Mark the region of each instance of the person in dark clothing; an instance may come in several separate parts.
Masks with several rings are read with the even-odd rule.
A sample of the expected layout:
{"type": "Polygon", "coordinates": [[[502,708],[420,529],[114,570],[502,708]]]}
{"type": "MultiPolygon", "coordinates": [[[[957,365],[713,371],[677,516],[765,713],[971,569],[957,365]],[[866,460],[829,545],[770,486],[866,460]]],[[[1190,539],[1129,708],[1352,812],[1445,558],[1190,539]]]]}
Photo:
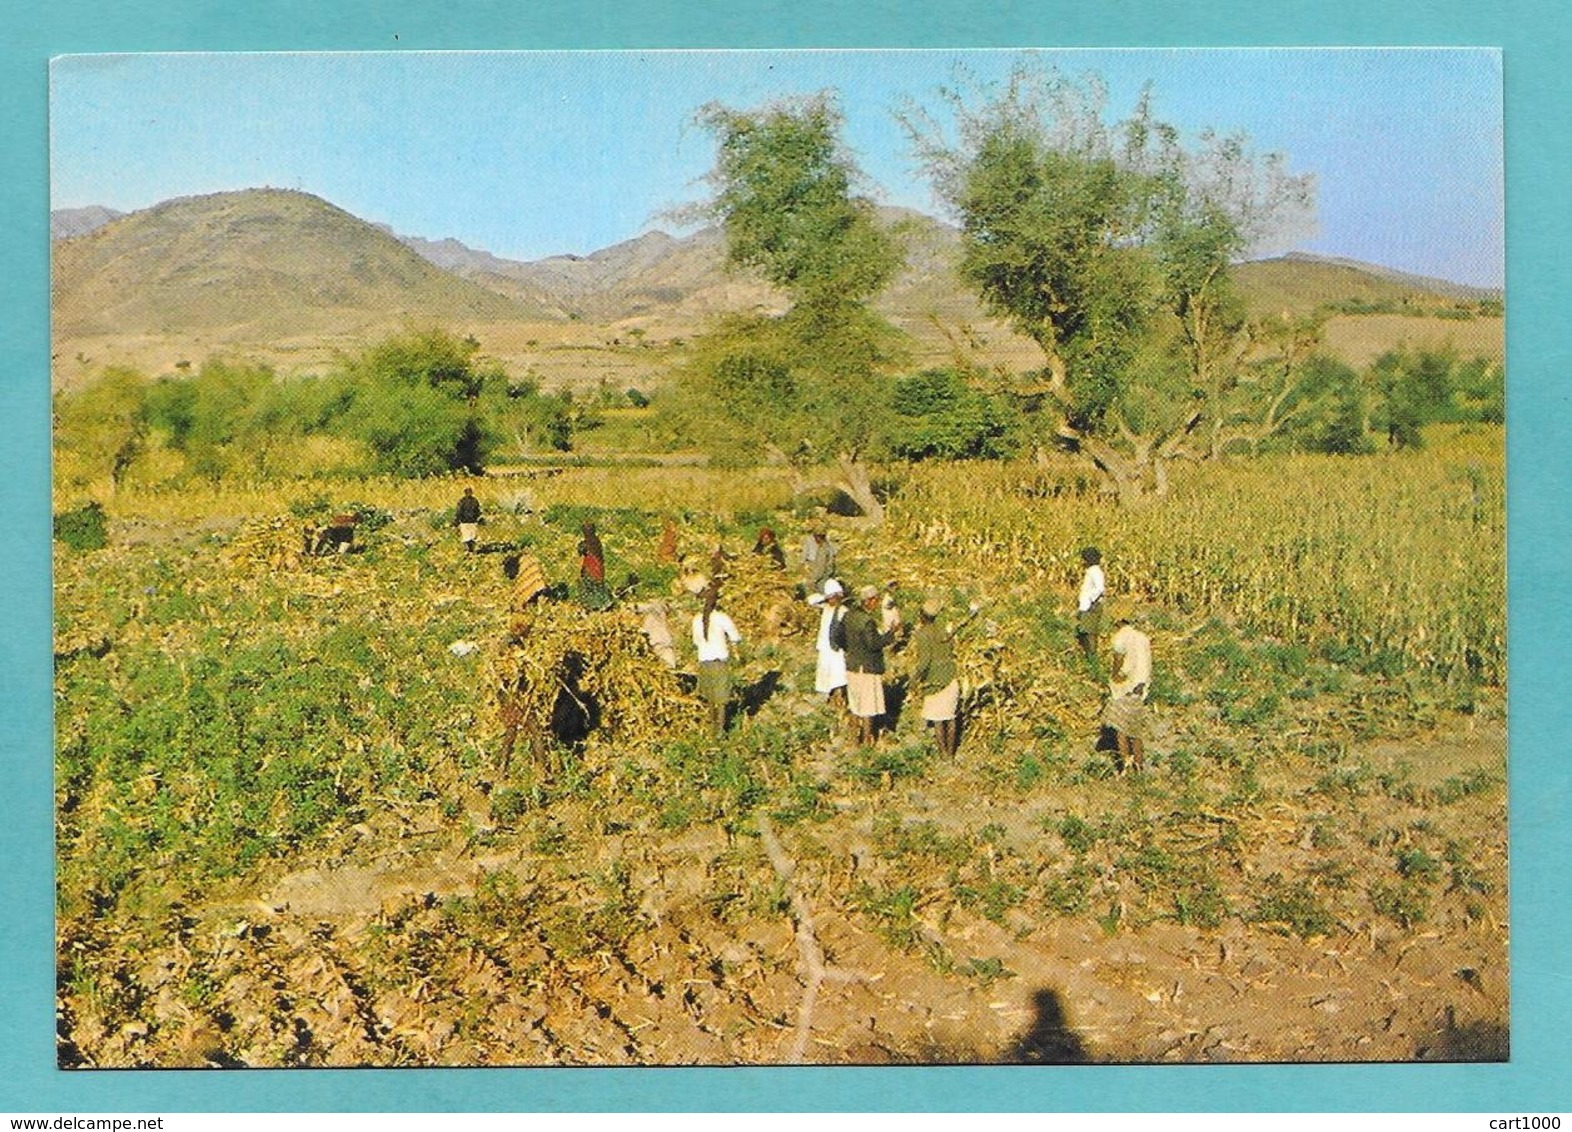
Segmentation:
{"type": "Polygon", "coordinates": [[[471,488],[466,487],[455,509],[455,525],[458,531],[460,540],[469,554],[475,552],[478,535],[478,528],[481,518],[481,507],[471,488]]]}
{"type": "Polygon", "coordinates": [[[346,553],[354,549],[355,532],[358,516],[352,513],[341,513],[335,515],[329,522],[318,530],[314,553],[319,556],[340,553],[346,553]]]}
{"type": "Polygon", "coordinates": [[[785,569],[786,565],[786,554],[773,529],[769,527],[760,527],[754,547],[754,554],[768,557],[776,568],[785,569]]]}
{"type": "Polygon", "coordinates": [[[593,522],[585,521],[582,526],[582,537],[577,550],[581,556],[580,571],[580,595],[582,603],[593,609],[606,609],[612,604],[612,597],[605,581],[605,552],[593,522]]]}
{"type": "Polygon", "coordinates": [[[864,586],[858,592],[858,603],[834,626],[832,641],[844,650],[846,661],[848,710],[858,723],[860,745],[869,745],[875,737],[877,720],[886,712],[883,679],[885,669],[884,650],[894,644],[897,634],[895,630],[881,631],[879,618],[880,592],[875,586],[864,586]]]}
{"type": "Polygon", "coordinates": [[[963,621],[947,628],[939,623],[944,603],[932,594],[921,606],[918,625],[911,642],[914,657],[911,670],[913,684],[922,694],[921,714],[924,721],[933,725],[937,746],[942,754],[953,758],[958,749],[960,734],[958,669],[953,642],[956,633],[978,613],[981,604],[973,601],[963,621]]]}
{"type": "Polygon", "coordinates": [[[759,531],[753,550],[755,554],[769,558],[775,568],[784,570],[786,566],[786,559],[784,550],[777,539],[773,530],[769,527],[762,527],[759,531]]]}

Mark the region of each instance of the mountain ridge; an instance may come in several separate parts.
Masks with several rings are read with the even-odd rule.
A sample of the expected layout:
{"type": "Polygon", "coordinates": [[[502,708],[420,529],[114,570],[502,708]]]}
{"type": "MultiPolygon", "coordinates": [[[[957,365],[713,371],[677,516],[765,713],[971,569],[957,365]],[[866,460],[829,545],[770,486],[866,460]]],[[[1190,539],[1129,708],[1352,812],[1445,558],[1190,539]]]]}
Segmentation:
{"type": "Polygon", "coordinates": [[[112,219],[88,233],[54,243],[52,261],[53,320],[58,331],[76,334],[158,332],[247,327],[263,334],[276,327],[292,333],[390,317],[528,317],[536,313],[521,303],[448,274],[364,221],[314,195],[293,190],[260,189],[177,198],[112,219]]]}
{"type": "MultiPolygon", "coordinates": [[[[531,260],[510,259],[449,236],[432,238],[400,233],[386,223],[362,221],[393,238],[436,267],[467,279],[520,284],[535,291],[557,289],[566,295],[582,297],[601,289],[613,289],[630,267],[648,267],[694,243],[723,250],[721,234],[713,225],[681,237],[653,227],[629,238],[586,253],[562,253],[531,260]]],[[[1262,265],[1281,264],[1341,269],[1367,274],[1419,293],[1467,301],[1500,299],[1503,289],[1410,272],[1357,258],[1295,250],[1273,257],[1241,261],[1235,269],[1256,270],[1262,265]]],[[[176,201],[205,199],[200,196],[175,198],[129,214],[97,205],[51,211],[51,241],[79,238],[125,216],[152,211],[176,201]]],[[[882,208],[886,222],[904,220],[950,232],[957,231],[948,222],[905,208],[882,208]]],[[[246,189],[208,197],[297,190],[246,189]]]]}
{"type": "MultiPolygon", "coordinates": [[[[112,363],[165,367],[222,350],[258,351],[292,367],[323,364],[337,350],[354,349],[371,337],[414,325],[442,324],[483,336],[496,357],[555,382],[647,379],[664,365],[650,349],[626,353],[628,332],[640,348],[658,342],[677,348],[719,314],[784,312],[789,300],[756,272],[727,266],[723,231],[713,226],[678,236],[657,228],[590,253],[516,262],[450,238],[404,236],[299,190],[252,189],[178,198],[127,215],[94,206],[51,216],[53,231],[79,233],[52,241],[52,325],[56,383],[84,380],[95,366],[112,363]]],[[[943,221],[910,210],[881,209],[885,223],[900,227],[906,247],[905,265],[872,305],[913,340],[912,364],[941,365],[957,361],[1022,370],[1041,364],[1041,350],[985,308],[956,275],[961,232],[943,221]]],[[[1255,313],[1306,312],[1322,307],[1389,312],[1406,326],[1385,329],[1382,340],[1409,338],[1422,320],[1409,319],[1500,294],[1348,260],[1295,253],[1239,265],[1235,278],[1255,313]]],[[[1443,332],[1466,329],[1454,321],[1443,332]]]]}

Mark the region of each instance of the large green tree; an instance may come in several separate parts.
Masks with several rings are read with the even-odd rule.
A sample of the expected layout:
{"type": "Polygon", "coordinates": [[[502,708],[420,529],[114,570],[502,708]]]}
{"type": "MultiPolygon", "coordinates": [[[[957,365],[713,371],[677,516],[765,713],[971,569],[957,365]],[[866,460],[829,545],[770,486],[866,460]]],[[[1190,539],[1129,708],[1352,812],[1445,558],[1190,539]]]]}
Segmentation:
{"type": "Polygon", "coordinates": [[[888,404],[887,367],[897,354],[899,334],[866,305],[890,280],[902,261],[897,238],[880,222],[873,202],[856,191],[861,174],[840,139],[842,119],[833,97],[822,93],[742,111],[712,103],[699,111],[698,122],[716,139],[716,163],[708,178],[714,194],[701,210],[723,226],[730,265],[755,271],[786,294],[792,305],[784,315],[734,318],[720,324],[698,344],[683,377],[689,432],[707,435],[713,446],[767,451],[790,462],[808,487],[811,467],[833,459],[839,473],[836,483],[871,519],[882,518],[882,506],[873,491],[867,462],[881,438],[876,419],[888,404]],[[706,418],[712,423],[708,429],[692,426],[706,418]]]}
{"type": "Polygon", "coordinates": [[[1046,361],[1040,378],[1019,390],[1043,407],[1047,434],[1054,442],[1091,460],[1127,499],[1165,489],[1168,460],[1219,454],[1228,417],[1235,416],[1264,339],[1245,317],[1228,275],[1231,263],[1308,218],[1313,186],[1308,178],[1289,175],[1281,156],[1256,154],[1242,135],[1203,134],[1193,143],[1154,116],[1148,92],[1125,120],[1109,119],[1106,87],[1095,75],[1073,80],[1053,70],[1021,68],[1000,88],[945,89],[943,119],[913,105],[902,116],[937,195],[962,226],[961,274],[987,306],[1041,346],[1046,361]]]}

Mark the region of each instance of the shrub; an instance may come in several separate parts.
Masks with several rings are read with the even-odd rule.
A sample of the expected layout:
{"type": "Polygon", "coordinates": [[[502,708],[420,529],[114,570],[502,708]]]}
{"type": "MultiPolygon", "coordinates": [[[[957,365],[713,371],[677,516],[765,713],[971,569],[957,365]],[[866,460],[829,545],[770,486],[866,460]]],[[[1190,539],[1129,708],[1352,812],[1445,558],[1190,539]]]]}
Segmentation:
{"type": "Polygon", "coordinates": [[[100,549],[107,544],[107,521],[102,505],[96,502],[90,502],[76,510],[55,514],[53,524],[53,537],[74,550],[87,551],[100,549]]]}

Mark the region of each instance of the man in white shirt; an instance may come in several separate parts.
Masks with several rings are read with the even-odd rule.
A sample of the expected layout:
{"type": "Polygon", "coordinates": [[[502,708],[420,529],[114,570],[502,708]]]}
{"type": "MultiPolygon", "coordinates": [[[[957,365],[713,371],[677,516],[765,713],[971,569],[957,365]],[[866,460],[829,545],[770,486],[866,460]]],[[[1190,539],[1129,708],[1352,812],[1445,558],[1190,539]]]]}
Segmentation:
{"type": "Polygon", "coordinates": [[[718,736],[725,732],[726,715],[731,689],[730,661],[732,656],[730,646],[741,642],[740,634],[729,616],[717,608],[718,592],[713,584],[705,590],[703,611],[693,618],[692,635],[697,652],[699,665],[697,691],[709,706],[714,733],[718,736]]]}
{"type": "Polygon", "coordinates": [[[1116,611],[1116,630],[1111,640],[1111,650],[1119,663],[1116,674],[1110,679],[1108,701],[1103,714],[1103,724],[1116,732],[1121,774],[1127,767],[1139,771],[1144,770],[1145,704],[1149,692],[1152,670],[1151,639],[1132,625],[1133,614],[1127,607],[1116,611]]]}
{"type": "Polygon", "coordinates": [[[1106,590],[1106,580],[1101,564],[1100,551],[1094,547],[1086,547],[1080,553],[1085,569],[1077,601],[1076,640],[1087,660],[1095,659],[1097,647],[1097,638],[1104,629],[1103,602],[1106,590]]]}

